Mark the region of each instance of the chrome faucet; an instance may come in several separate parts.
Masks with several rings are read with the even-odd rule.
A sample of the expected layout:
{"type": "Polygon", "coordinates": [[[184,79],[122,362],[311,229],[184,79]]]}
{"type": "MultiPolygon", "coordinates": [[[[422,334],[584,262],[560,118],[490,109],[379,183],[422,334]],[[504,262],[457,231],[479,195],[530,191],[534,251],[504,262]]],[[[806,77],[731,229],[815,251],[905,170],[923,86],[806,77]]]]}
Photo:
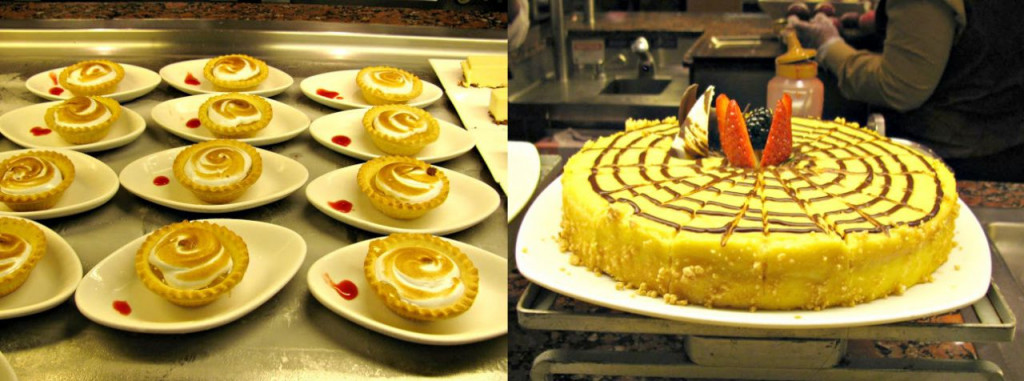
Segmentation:
{"type": "Polygon", "coordinates": [[[649,43],[645,37],[641,36],[635,40],[631,46],[631,51],[637,55],[639,59],[638,70],[638,78],[653,78],[655,74],[655,64],[653,56],[650,52],[649,43]]]}

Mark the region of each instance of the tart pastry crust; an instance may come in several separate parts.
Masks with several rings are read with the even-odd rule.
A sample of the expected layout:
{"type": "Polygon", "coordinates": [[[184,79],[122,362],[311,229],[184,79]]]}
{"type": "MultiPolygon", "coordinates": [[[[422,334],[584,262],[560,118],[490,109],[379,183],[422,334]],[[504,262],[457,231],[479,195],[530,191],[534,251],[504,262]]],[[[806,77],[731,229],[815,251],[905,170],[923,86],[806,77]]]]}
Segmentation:
{"type": "Polygon", "coordinates": [[[389,154],[411,156],[416,154],[425,146],[437,140],[440,130],[437,120],[428,112],[422,109],[405,105],[384,105],[373,107],[366,112],[362,120],[363,125],[375,146],[389,154]]]}
{"type": "Polygon", "coordinates": [[[236,234],[226,227],[213,223],[201,221],[183,221],[164,226],[150,234],[136,253],[135,267],[137,275],[148,289],[175,304],[186,307],[197,307],[211,303],[230,290],[242,280],[249,264],[249,254],[245,242],[236,234]],[[182,267],[180,277],[188,279],[205,276],[214,278],[209,284],[196,288],[180,288],[169,284],[170,273],[165,274],[154,260],[182,267]],[[230,259],[230,267],[224,266],[230,259]]]}
{"type": "Polygon", "coordinates": [[[243,138],[250,137],[266,127],[270,122],[273,116],[272,108],[269,102],[257,95],[238,93],[229,93],[208,98],[200,107],[198,116],[202,125],[207,127],[215,136],[223,138],[243,138]]]}
{"type": "Polygon", "coordinates": [[[226,139],[217,139],[188,146],[177,155],[173,164],[173,172],[176,179],[202,201],[215,204],[228,203],[238,198],[253,184],[258,180],[262,173],[262,160],[258,151],[250,145],[239,141],[226,139]]]}
{"type": "Polygon", "coordinates": [[[430,321],[455,317],[469,309],[475,300],[479,285],[478,270],[468,256],[449,243],[433,235],[397,233],[371,242],[364,263],[365,276],[372,289],[392,312],[409,319],[430,321]]]}
{"type": "Polygon", "coordinates": [[[361,191],[368,197],[374,207],[389,217],[400,219],[411,219],[419,217],[443,203],[449,194],[449,181],[443,172],[427,163],[413,158],[401,156],[382,156],[363,163],[357,174],[357,181],[361,191]]]}
{"type": "Polygon", "coordinates": [[[45,235],[42,230],[30,221],[18,218],[0,217],[0,297],[6,296],[19,288],[27,279],[39,261],[47,251],[45,235]]]}
{"type": "Polygon", "coordinates": [[[53,151],[29,151],[9,158],[0,163],[0,201],[7,205],[12,211],[31,211],[48,209],[54,206],[74,181],[75,173],[74,164],[63,154],[53,151]]]}
{"type": "Polygon", "coordinates": [[[58,77],[59,84],[75,95],[85,96],[92,95],[100,95],[112,93],[125,76],[124,68],[116,62],[101,59],[82,61],[69,66],[62,70],[58,77]]]}
{"type": "Polygon", "coordinates": [[[385,66],[372,66],[361,69],[356,76],[356,81],[365,100],[373,105],[404,103],[422,94],[422,81],[412,73],[401,69],[385,66]]]}
{"type": "Polygon", "coordinates": [[[265,62],[251,56],[240,54],[233,54],[215,57],[209,60],[204,67],[204,77],[213,83],[216,90],[227,91],[237,91],[252,90],[268,77],[269,69],[265,62]]]}
{"type": "Polygon", "coordinates": [[[73,144],[87,144],[99,141],[108,134],[113,123],[117,121],[121,113],[121,106],[116,100],[98,96],[76,96],[61,103],[48,108],[44,117],[47,126],[55,131],[65,140],[73,144]]]}

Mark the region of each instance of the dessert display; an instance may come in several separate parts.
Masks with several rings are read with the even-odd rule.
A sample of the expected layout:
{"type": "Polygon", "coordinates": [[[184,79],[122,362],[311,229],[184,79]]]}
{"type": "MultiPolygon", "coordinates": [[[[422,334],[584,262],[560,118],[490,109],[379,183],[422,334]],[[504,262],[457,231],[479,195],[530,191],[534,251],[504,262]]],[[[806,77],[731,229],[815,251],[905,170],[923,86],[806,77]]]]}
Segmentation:
{"type": "Polygon", "coordinates": [[[192,145],[187,147],[176,156],[173,165],[173,172],[176,179],[201,200],[208,203],[221,204],[230,202],[238,198],[253,184],[258,180],[262,173],[262,159],[258,151],[250,145],[235,140],[217,139],[192,145]]]}
{"type": "Polygon", "coordinates": [[[455,317],[469,309],[477,296],[479,279],[478,270],[468,256],[446,241],[428,234],[410,234],[398,233],[371,242],[364,263],[365,276],[373,291],[393,312],[408,319],[430,321],[455,317]]]}
{"type": "Polygon", "coordinates": [[[743,114],[736,101],[720,94],[712,113],[707,92],[681,124],[675,116],[658,121],[628,119],[625,131],[591,141],[567,162],[562,180],[563,194],[561,245],[571,253],[570,262],[612,276],[621,286],[649,296],[659,296],[669,303],[745,309],[818,309],[834,306],[851,306],[902,292],[916,284],[929,281],[935,269],[945,262],[953,246],[954,223],[959,211],[954,176],[942,162],[841,119],[829,121],[791,117],[791,101],[785,96],[773,110],[759,109],[743,114]],[[708,131],[719,134],[719,140],[708,139],[708,131]],[[686,144],[686,140],[703,140],[702,144],[686,144]],[[758,156],[754,149],[762,144],[764,148],[758,156]],[[717,129],[708,123],[717,120],[717,129]]]}
{"type": "Polygon", "coordinates": [[[21,219],[0,217],[0,298],[17,290],[25,282],[36,265],[46,252],[46,241],[43,231],[31,222],[21,219]]]}
{"type": "Polygon", "coordinates": [[[214,223],[199,221],[185,221],[161,227],[149,235],[136,253],[135,266],[137,276],[150,291],[179,306],[192,307],[207,305],[227,293],[243,279],[249,263],[249,253],[245,242],[235,233],[223,226],[214,223]]]}
{"type": "Polygon", "coordinates": [[[381,156],[365,163],[358,169],[357,180],[360,190],[369,198],[373,206],[389,217],[400,219],[411,219],[419,217],[442,204],[449,194],[449,182],[443,172],[427,163],[413,158],[400,156],[381,156]]]}
{"type": "Polygon", "coordinates": [[[255,89],[269,75],[269,69],[265,62],[247,55],[237,54],[232,54],[212,58],[205,64],[203,73],[205,78],[213,83],[215,89],[221,91],[243,91],[255,89]]]}
{"type": "Polygon", "coordinates": [[[120,64],[106,60],[89,60],[79,62],[63,69],[58,76],[59,84],[77,96],[100,95],[112,93],[123,79],[125,75],[124,69],[120,64]]]}
{"type": "Polygon", "coordinates": [[[497,124],[508,124],[508,89],[507,88],[498,88],[491,91],[490,99],[488,109],[489,114],[497,124]]]}
{"type": "Polygon", "coordinates": [[[121,106],[117,101],[99,96],[76,96],[47,109],[44,118],[48,127],[56,132],[65,140],[73,144],[86,144],[96,142],[102,139],[108,134],[113,123],[117,121],[121,113],[121,106]]]}
{"type": "Polygon", "coordinates": [[[378,148],[388,154],[409,156],[414,155],[427,145],[438,139],[440,129],[437,120],[429,113],[423,109],[404,105],[384,105],[371,108],[363,116],[362,123],[373,143],[378,148]]]}
{"type": "Polygon", "coordinates": [[[404,103],[422,94],[422,82],[417,76],[404,70],[385,66],[374,66],[361,69],[356,76],[356,81],[364,99],[372,105],[378,105],[404,103]]]}
{"type": "Polygon", "coordinates": [[[253,135],[267,126],[273,117],[271,104],[260,96],[240,93],[230,93],[211,97],[200,106],[198,117],[202,126],[206,126],[216,137],[225,138],[245,138],[253,135]]]}
{"type": "Polygon", "coordinates": [[[470,56],[464,61],[460,62],[463,73],[462,86],[480,87],[501,88],[507,87],[508,83],[508,59],[506,55],[489,55],[485,56],[470,56]]]}
{"type": "Polygon", "coordinates": [[[48,209],[55,205],[74,181],[75,173],[74,164],[65,155],[52,151],[30,151],[12,156],[0,162],[0,200],[12,210],[18,212],[48,209]]]}

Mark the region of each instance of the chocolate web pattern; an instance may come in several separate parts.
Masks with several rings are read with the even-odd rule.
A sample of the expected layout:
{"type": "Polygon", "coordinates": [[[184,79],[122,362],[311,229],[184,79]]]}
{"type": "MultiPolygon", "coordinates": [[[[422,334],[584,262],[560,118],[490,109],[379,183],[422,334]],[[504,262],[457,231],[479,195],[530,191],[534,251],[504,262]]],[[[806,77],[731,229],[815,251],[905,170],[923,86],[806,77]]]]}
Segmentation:
{"type": "Polygon", "coordinates": [[[837,236],[841,239],[854,232],[888,233],[889,229],[902,225],[916,226],[934,217],[938,212],[943,196],[942,188],[931,162],[917,151],[860,128],[831,128],[827,122],[811,121],[808,125],[793,125],[793,156],[781,165],[755,169],[733,167],[722,157],[713,157],[694,160],[674,158],[670,153],[670,146],[679,129],[678,124],[657,124],[614,135],[605,146],[589,147],[587,151],[597,151],[589,178],[593,191],[612,204],[620,203],[630,206],[635,215],[678,230],[722,235],[722,247],[733,233],[823,233],[837,236]],[[915,192],[926,195],[913,198],[915,192]]]}

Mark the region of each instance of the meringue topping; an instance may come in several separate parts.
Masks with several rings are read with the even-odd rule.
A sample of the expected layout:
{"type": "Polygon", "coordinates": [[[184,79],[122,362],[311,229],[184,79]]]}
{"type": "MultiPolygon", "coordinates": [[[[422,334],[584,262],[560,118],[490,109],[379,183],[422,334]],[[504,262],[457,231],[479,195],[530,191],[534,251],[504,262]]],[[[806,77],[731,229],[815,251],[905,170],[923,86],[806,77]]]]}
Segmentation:
{"type": "Polygon", "coordinates": [[[429,121],[419,115],[405,110],[394,109],[380,112],[373,120],[373,127],[385,135],[397,138],[404,138],[427,131],[429,125],[429,121]]]}
{"type": "Polygon", "coordinates": [[[248,79],[254,77],[260,73],[258,65],[250,60],[239,56],[228,56],[219,58],[213,64],[213,68],[212,72],[214,76],[220,79],[234,81],[239,81],[248,79]]]}
{"type": "Polygon", "coordinates": [[[395,162],[383,166],[374,177],[373,186],[381,192],[404,202],[417,203],[428,201],[438,196],[442,191],[443,183],[440,177],[436,175],[436,169],[432,167],[423,168],[414,164],[402,162],[395,162]]]}
{"type": "Polygon", "coordinates": [[[0,278],[12,273],[16,270],[21,267],[24,262],[28,259],[32,250],[32,245],[21,237],[12,234],[4,233],[0,233],[0,278]]]}
{"type": "Polygon", "coordinates": [[[57,187],[63,179],[61,171],[52,163],[39,157],[25,156],[10,161],[6,170],[0,177],[0,192],[11,195],[24,195],[42,193],[57,187]]]}
{"type": "Polygon", "coordinates": [[[105,121],[112,117],[110,110],[103,104],[89,97],[76,96],[56,106],[55,117],[54,121],[58,126],[69,128],[82,128],[96,125],[105,121]]]}
{"type": "Polygon", "coordinates": [[[117,78],[117,74],[113,68],[106,64],[101,62],[90,62],[79,67],[69,73],[67,81],[71,84],[85,86],[90,85],[94,85],[110,81],[117,78]]]}
{"type": "Polygon", "coordinates": [[[461,270],[452,258],[438,251],[423,247],[401,247],[383,253],[376,258],[375,268],[377,279],[394,287],[398,297],[407,303],[426,308],[443,307],[457,302],[465,292],[465,286],[461,279],[461,270]]]}
{"type": "Polygon", "coordinates": [[[149,261],[162,277],[165,283],[173,288],[194,290],[207,287],[218,278],[228,273],[233,265],[232,258],[212,232],[199,228],[188,226],[171,232],[166,235],[157,243],[149,254],[149,261]]]}
{"type": "Polygon", "coordinates": [[[393,94],[406,94],[413,91],[414,85],[412,75],[392,68],[382,68],[373,70],[367,70],[361,74],[366,76],[367,82],[373,84],[375,88],[384,93],[393,94]]]}
{"type": "Polygon", "coordinates": [[[213,122],[219,125],[226,126],[236,126],[255,122],[261,120],[262,114],[256,106],[243,99],[228,98],[216,100],[209,109],[208,115],[213,122]]]}
{"type": "Polygon", "coordinates": [[[190,158],[185,166],[185,173],[197,184],[212,186],[228,185],[239,181],[247,176],[252,166],[252,160],[247,153],[238,148],[229,146],[212,146],[200,150],[190,158]]]}

